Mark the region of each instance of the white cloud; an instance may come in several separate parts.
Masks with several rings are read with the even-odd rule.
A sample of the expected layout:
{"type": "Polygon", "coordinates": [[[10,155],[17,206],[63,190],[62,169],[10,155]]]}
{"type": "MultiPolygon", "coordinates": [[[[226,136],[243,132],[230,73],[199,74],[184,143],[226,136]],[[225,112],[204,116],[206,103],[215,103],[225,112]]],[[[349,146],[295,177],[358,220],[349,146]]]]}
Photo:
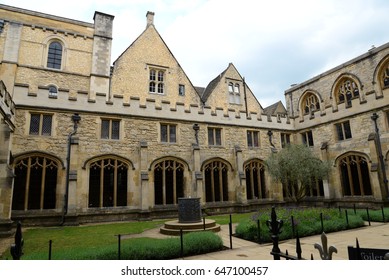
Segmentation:
{"type": "Polygon", "coordinates": [[[33,0],[2,0],[5,4],[90,22],[93,22],[93,15],[96,10],[114,15],[113,61],[143,32],[146,25],[146,11],[155,11],[155,26],[191,80],[195,85],[204,86],[227,67],[229,62],[233,63],[242,74],[262,105],[267,106],[279,100],[284,101],[284,92],[292,83],[299,83],[365,52],[373,45],[378,46],[388,41],[388,24],[389,2],[384,0],[365,1],[361,0],[276,0],[268,1],[246,0],[195,0],[191,1],[173,0],[82,0],[53,1],[33,0]]]}

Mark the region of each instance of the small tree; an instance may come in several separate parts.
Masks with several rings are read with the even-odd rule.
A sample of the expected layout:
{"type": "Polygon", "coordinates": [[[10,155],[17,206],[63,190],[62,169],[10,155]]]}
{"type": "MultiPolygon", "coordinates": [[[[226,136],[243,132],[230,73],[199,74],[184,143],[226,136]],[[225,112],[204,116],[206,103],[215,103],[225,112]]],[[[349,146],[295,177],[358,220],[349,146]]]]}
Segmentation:
{"type": "Polygon", "coordinates": [[[272,178],[282,183],[285,189],[285,191],[288,197],[297,202],[301,201],[306,196],[307,190],[311,188],[316,184],[317,180],[325,179],[328,175],[330,168],[330,164],[327,162],[323,162],[313,154],[310,148],[309,148],[304,145],[289,145],[278,153],[273,153],[266,161],[269,173],[272,178]]]}

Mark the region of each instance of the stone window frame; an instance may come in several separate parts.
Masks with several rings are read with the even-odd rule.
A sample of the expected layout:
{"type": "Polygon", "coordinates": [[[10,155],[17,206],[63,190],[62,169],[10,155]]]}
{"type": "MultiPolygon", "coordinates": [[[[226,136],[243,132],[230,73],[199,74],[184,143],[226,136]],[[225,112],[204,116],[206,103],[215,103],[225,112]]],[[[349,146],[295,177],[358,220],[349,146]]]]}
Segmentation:
{"type": "Polygon", "coordinates": [[[314,117],[314,113],[318,111],[320,111],[320,102],[318,97],[312,92],[306,92],[304,95],[304,96],[301,103],[301,110],[304,116],[305,115],[309,115],[310,117],[314,117]]]}
{"type": "Polygon", "coordinates": [[[345,121],[334,124],[335,128],[335,132],[338,141],[342,141],[350,139],[352,139],[352,134],[350,121],[348,120],[346,121],[345,121]]]}
{"type": "Polygon", "coordinates": [[[50,84],[49,86],[48,84],[49,98],[54,98],[55,100],[58,96],[58,87],[56,85],[52,84],[50,84]]]}
{"type": "Polygon", "coordinates": [[[247,144],[248,148],[258,148],[261,146],[260,143],[260,131],[258,130],[247,130],[246,133],[247,144]]]}
{"type": "Polygon", "coordinates": [[[160,143],[167,144],[178,144],[179,141],[177,140],[179,139],[178,134],[179,128],[178,130],[178,125],[174,123],[163,122],[159,124],[159,137],[160,143]],[[163,131],[166,126],[166,134],[164,135],[163,131]],[[174,134],[172,130],[172,129],[174,128],[174,134]]]}
{"type": "Polygon", "coordinates": [[[185,96],[185,85],[183,84],[179,84],[178,91],[178,95],[181,96],[185,96]]]}
{"type": "Polygon", "coordinates": [[[337,83],[335,89],[335,95],[336,101],[338,105],[341,104],[345,103],[345,107],[348,108],[352,107],[352,100],[357,99],[359,99],[361,95],[361,90],[359,87],[358,82],[353,79],[353,78],[346,76],[340,79],[337,83]]]}
{"type": "Polygon", "coordinates": [[[340,181],[342,189],[343,196],[347,197],[348,196],[354,197],[355,196],[372,196],[373,192],[370,175],[369,160],[366,156],[358,153],[347,153],[337,158],[337,165],[339,169],[340,177],[340,181]],[[354,182],[355,179],[358,182],[354,182]]]}
{"type": "Polygon", "coordinates": [[[211,126],[207,128],[207,131],[208,145],[212,147],[219,147],[223,146],[223,129],[220,127],[211,126]]]}
{"type": "Polygon", "coordinates": [[[149,94],[166,95],[166,80],[167,68],[165,67],[160,67],[152,65],[148,67],[148,90],[149,94]]]}
{"type": "Polygon", "coordinates": [[[281,140],[281,144],[282,148],[284,148],[292,142],[290,142],[291,134],[289,133],[282,133],[281,131],[280,136],[281,140]]]}
{"type": "Polygon", "coordinates": [[[100,139],[105,140],[112,140],[117,141],[121,139],[121,127],[122,123],[121,119],[111,118],[101,118],[100,121],[100,139]],[[104,124],[108,124],[109,125],[104,127],[104,124]],[[114,127],[113,124],[117,125],[117,127],[114,127]]]}
{"type": "Polygon", "coordinates": [[[302,137],[302,143],[308,147],[313,147],[314,145],[313,132],[312,130],[308,130],[300,133],[302,137]]]}
{"type": "Polygon", "coordinates": [[[241,86],[238,82],[235,82],[229,81],[228,84],[229,102],[230,104],[241,105],[241,94],[240,90],[241,86]]]}
{"type": "Polygon", "coordinates": [[[387,62],[386,65],[387,66],[383,68],[382,75],[382,81],[383,89],[385,89],[389,88],[389,62],[387,62]]]}
{"type": "Polygon", "coordinates": [[[246,177],[246,195],[248,200],[259,199],[266,199],[266,182],[265,165],[263,161],[259,159],[252,159],[244,164],[244,169],[246,177]]]}
{"type": "Polygon", "coordinates": [[[184,196],[185,167],[184,163],[173,158],[165,158],[155,163],[153,168],[154,176],[154,205],[178,205],[178,198],[184,196]],[[156,181],[157,175],[159,172],[161,173],[157,185],[156,181]],[[162,195],[157,197],[157,186],[162,195]],[[168,182],[171,181],[171,183],[168,182]]]}
{"type": "Polygon", "coordinates": [[[88,164],[89,175],[88,182],[88,208],[120,207],[124,206],[128,206],[129,200],[128,202],[127,196],[129,185],[129,172],[131,165],[127,161],[121,160],[123,159],[110,155],[112,156],[105,156],[96,158],[88,164]],[[92,184],[91,170],[92,168],[99,169],[99,176],[95,176],[99,182],[98,187],[96,184],[92,184]],[[124,186],[120,186],[119,183],[121,179],[120,174],[125,174],[124,182],[124,186]],[[104,180],[105,176],[110,176],[113,172],[113,180],[104,180]],[[107,198],[108,192],[112,192],[112,197],[107,198]],[[98,199],[97,203],[93,205],[93,200],[95,200],[98,199]],[[96,193],[92,196],[92,191],[96,193]],[[90,188],[99,188],[94,190],[90,188]],[[110,175],[106,173],[110,171],[110,175]]]}
{"type": "Polygon", "coordinates": [[[36,112],[29,112],[29,124],[28,135],[33,136],[53,137],[53,124],[54,114],[50,113],[36,112]],[[34,122],[35,119],[35,124],[34,122]]]}
{"type": "Polygon", "coordinates": [[[14,173],[19,175],[18,178],[22,178],[18,173],[18,169],[26,169],[26,171],[24,186],[17,186],[18,182],[19,181],[15,180],[14,192],[12,200],[13,210],[37,210],[56,209],[58,206],[56,196],[59,186],[60,170],[62,170],[62,164],[58,159],[43,153],[32,153],[16,158],[13,165],[14,173]],[[30,199],[34,197],[33,191],[37,194],[39,191],[39,207],[35,207],[31,206],[31,201],[30,199]],[[31,178],[31,172],[34,172],[36,178],[40,177],[40,184],[34,187],[31,178]],[[16,205],[23,205],[22,209],[17,209],[16,205]],[[52,192],[47,192],[48,188],[52,188],[52,192]],[[19,203],[14,202],[15,199],[20,199],[19,203]],[[50,185],[48,184],[55,182],[55,185],[50,185]],[[41,168],[41,172],[37,171],[41,168]],[[20,191],[23,193],[16,193],[20,191]]]}
{"type": "Polygon", "coordinates": [[[68,47],[66,42],[63,38],[58,35],[49,35],[43,42],[43,51],[42,66],[47,69],[55,71],[62,71],[66,69],[67,53],[67,51],[68,47]],[[48,67],[48,59],[50,47],[50,45],[55,42],[59,43],[62,47],[61,65],[60,68],[58,68],[48,67]]]}
{"type": "Polygon", "coordinates": [[[205,192],[204,194],[206,203],[225,202],[229,202],[229,196],[228,192],[229,188],[229,175],[230,169],[229,164],[224,161],[220,159],[211,160],[204,164],[202,168],[204,173],[204,184],[205,192]]]}

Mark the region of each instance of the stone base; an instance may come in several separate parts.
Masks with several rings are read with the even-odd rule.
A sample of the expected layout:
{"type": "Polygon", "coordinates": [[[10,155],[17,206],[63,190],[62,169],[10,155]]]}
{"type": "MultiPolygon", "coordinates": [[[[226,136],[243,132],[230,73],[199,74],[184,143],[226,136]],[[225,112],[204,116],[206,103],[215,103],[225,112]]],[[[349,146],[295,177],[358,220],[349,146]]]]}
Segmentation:
{"type": "Polygon", "coordinates": [[[11,236],[15,233],[15,229],[12,227],[13,223],[13,221],[9,220],[0,220],[0,238],[5,238],[11,236]]]}
{"type": "Polygon", "coordinates": [[[205,219],[205,222],[201,221],[202,222],[190,223],[181,223],[177,220],[166,222],[163,227],[160,228],[160,233],[167,235],[175,236],[179,236],[180,234],[180,230],[182,229],[184,234],[185,233],[203,231],[208,231],[219,232],[220,230],[220,225],[216,224],[215,220],[205,219]]]}

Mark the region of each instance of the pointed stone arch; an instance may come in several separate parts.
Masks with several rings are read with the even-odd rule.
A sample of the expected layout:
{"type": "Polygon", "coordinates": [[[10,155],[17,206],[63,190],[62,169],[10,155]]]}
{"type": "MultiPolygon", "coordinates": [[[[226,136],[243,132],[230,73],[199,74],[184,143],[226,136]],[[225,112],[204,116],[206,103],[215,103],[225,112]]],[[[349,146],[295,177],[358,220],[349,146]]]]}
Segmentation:
{"type": "Polygon", "coordinates": [[[258,158],[254,158],[249,160],[248,160],[243,164],[243,168],[245,173],[246,181],[246,192],[247,200],[259,199],[263,199],[267,198],[268,194],[267,193],[265,173],[265,165],[264,161],[258,158]]]}
{"type": "Polygon", "coordinates": [[[314,118],[314,113],[317,111],[322,111],[321,104],[323,100],[319,92],[318,92],[314,90],[308,89],[300,96],[298,103],[298,107],[300,118],[303,118],[304,115],[309,115],[314,118]]]}
{"type": "Polygon", "coordinates": [[[364,96],[363,91],[364,86],[359,78],[355,75],[351,73],[344,73],[340,75],[334,82],[331,89],[330,97],[333,101],[333,106],[337,109],[339,104],[345,103],[345,107],[347,108],[352,106],[352,100],[357,99],[361,102],[366,101],[364,96]]]}
{"type": "Polygon", "coordinates": [[[174,205],[178,204],[178,198],[185,196],[185,172],[189,170],[188,164],[183,160],[179,158],[175,157],[167,156],[169,157],[163,157],[153,161],[150,166],[150,170],[153,171],[154,177],[154,205],[174,205]]]}
{"type": "Polygon", "coordinates": [[[58,208],[57,195],[59,187],[59,173],[62,172],[63,166],[63,162],[57,157],[51,154],[44,152],[35,151],[17,155],[13,161],[13,167],[15,175],[12,202],[12,210],[21,210],[25,211],[30,210],[39,210],[54,209],[58,208]]]}
{"type": "Polygon", "coordinates": [[[128,192],[128,187],[129,169],[134,167],[130,161],[120,156],[112,154],[106,154],[93,157],[87,160],[84,164],[83,168],[87,168],[89,171],[89,181],[88,204],[88,208],[118,207],[121,206],[127,206],[128,202],[127,194],[128,192]]]}
{"type": "Polygon", "coordinates": [[[203,163],[201,171],[202,170],[204,175],[205,197],[205,202],[225,202],[229,201],[228,189],[229,187],[228,176],[232,169],[231,164],[227,161],[221,158],[212,158],[203,163]]]}
{"type": "Polygon", "coordinates": [[[336,165],[339,169],[341,183],[343,196],[369,196],[373,195],[370,177],[369,166],[370,161],[368,156],[363,153],[350,151],[341,155],[337,157],[335,161],[336,165]]]}
{"type": "Polygon", "coordinates": [[[378,64],[374,71],[373,76],[373,84],[378,84],[378,88],[381,92],[380,93],[381,96],[384,89],[389,89],[389,55],[386,55],[378,64]]]}

